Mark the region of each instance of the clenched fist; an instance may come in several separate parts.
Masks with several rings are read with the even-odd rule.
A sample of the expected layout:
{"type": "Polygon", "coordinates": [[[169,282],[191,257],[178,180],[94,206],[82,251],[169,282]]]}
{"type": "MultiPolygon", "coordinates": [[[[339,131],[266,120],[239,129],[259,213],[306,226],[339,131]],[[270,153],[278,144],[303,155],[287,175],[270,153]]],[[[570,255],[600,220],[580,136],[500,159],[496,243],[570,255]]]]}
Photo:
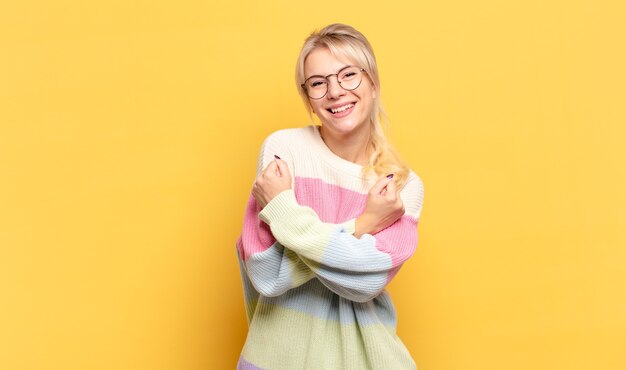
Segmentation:
{"type": "Polygon", "coordinates": [[[393,175],[389,175],[378,180],[369,191],[365,211],[356,219],[355,236],[359,237],[365,234],[373,234],[386,228],[396,222],[405,212],[404,206],[399,194],[397,187],[393,180],[393,175]]]}
{"type": "Polygon", "coordinates": [[[291,175],[286,162],[275,155],[275,160],[270,163],[256,179],[253,185],[252,194],[262,209],[278,194],[285,190],[291,189],[292,185],[291,175]]]}

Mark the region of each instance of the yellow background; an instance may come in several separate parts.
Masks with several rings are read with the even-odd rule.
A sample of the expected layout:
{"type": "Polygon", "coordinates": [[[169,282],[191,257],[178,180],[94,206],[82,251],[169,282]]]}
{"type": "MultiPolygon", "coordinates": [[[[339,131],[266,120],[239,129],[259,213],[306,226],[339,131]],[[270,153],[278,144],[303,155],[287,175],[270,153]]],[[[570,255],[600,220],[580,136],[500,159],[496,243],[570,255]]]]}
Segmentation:
{"type": "Polygon", "coordinates": [[[626,108],[625,7],[621,1],[365,1],[350,3],[327,1],[31,1],[2,2],[0,14],[0,369],[92,369],[233,369],[247,331],[235,246],[262,139],[276,129],[307,125],[308,119],[294,87],[293,68],[301,43],[313,29],[338,21],[353,25],[371,39],[380,65],[383,98],[392,123],[391,139],[424,182],[426,191],[418,251],[390,286],[399,314],[399,333],[422,370],[626,370],[626,108]]]}

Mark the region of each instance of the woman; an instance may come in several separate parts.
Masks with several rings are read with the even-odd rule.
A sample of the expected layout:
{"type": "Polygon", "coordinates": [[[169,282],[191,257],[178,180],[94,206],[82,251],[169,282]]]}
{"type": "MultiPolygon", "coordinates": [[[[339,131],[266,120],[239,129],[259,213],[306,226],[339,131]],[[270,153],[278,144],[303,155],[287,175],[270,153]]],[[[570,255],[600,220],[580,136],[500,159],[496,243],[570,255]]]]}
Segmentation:
{"type": "Polygon", "coordinates": [[[309,36],[303,46],[296,66],[296,78],[299,91],[309,112],[319,118],[322,126],[280,130],[270,135],[263,143],[257,169],[257,177],[246,209],[242,234],[236,245],[243,279],[249,331],[238,365],[238,369],[416,369],[415,363],[396,333],[396,314],[391,298],[384,288],[415,250],[417,242],[417,223],[422,209],[423,185],[419,177],[401,162],[384,137],[381,127],[382,110],[378,72],[372,48],[363,35],[350,26],[334,23],[309,36]]]}

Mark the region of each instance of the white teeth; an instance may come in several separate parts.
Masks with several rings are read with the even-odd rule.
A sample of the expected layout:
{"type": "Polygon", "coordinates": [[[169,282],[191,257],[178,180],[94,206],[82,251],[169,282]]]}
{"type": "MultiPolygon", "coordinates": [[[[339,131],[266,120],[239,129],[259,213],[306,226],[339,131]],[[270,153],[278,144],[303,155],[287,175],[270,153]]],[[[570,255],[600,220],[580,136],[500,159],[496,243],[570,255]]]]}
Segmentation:
{"type": "Polygon", "coordinates": [[[347,105],[340,107],[336,108],[332,108],[330,109],[332,113],[337,113],[342,112],[348,109],[353,107],[355,105],[353,104],[347,104],[347,105]]]}

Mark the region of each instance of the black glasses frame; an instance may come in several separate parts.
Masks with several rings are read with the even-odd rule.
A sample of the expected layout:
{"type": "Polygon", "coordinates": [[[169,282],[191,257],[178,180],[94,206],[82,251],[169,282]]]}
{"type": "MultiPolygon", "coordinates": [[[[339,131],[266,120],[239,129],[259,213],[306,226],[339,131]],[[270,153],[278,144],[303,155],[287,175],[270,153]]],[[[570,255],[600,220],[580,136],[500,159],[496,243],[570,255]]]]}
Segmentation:
{"type": "Polygon", "coordinates": [[[367,73],[367,71],[359,66],[349,65],[342,68],[335,74],[330,74],[326,76],[318,75],[314,75],[307,78],[301,85],[307,95],[310,99],[317,100],[324,98],[328,92],[328,88],[330,83],[329,77],[336,76],[338,84],[346,91],[352,91],[358,88],[362,81],[362,76],[357,86],[352,89],[348,89],[344,87],[338,77],[340,73],[346,69],[351,68],[358,68],[360,72],[367,73]],[[327,82],[326,88],[326,92],[322,96],[318,98],[314,98],[309,95],[306,87],[306,83],[309,79],[318,77],[324,78],[327,82]]]}

